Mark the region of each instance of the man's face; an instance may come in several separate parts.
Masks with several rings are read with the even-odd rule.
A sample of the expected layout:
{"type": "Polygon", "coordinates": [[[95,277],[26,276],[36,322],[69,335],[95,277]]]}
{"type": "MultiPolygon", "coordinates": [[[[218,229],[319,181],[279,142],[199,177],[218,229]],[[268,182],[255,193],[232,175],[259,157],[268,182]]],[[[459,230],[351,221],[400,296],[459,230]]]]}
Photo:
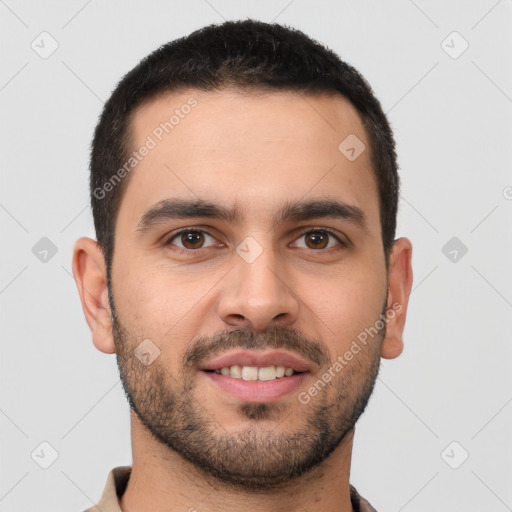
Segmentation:
{"type": "Polygon", "coordinates": [[[140,107],[134,115],[132,149],[140,148],[150,137],[157,143],[133,171],[117,217],[111,286],[115,317],[113,328],[121,376],[133,410],[157,439],[207,473],[231,485],[263,489],[274,488],[321,463],[351,431],[368,400],[378,372],[384,329],[360,346],[361,350],[341,366],[335,366],[361,332],[374,326],[386,308],[387,280],[380,225],[378,191],[370,159],[369,143],[356,110],[342,96],[300,96],[293,92],[252,95],[228,91],[211,93],[190,91],[159,97],[140,107]],[[177,218],[175,206],[163,212],[164,201],[210,203],[234,215],[217,216],[213,207],[194,214],[192,205],[177,218]],[[354,161],[337,147],[352,133],[367,147],[354,161]],[[168,135],[157,128],[178,109],[183,114],[168,135]],[[275,377],[273,366],[291,368],[300,373],[275,377]],[[325,205],[344,204],[335,215],[325,215],[325,205]],[[198,103],[192,109],[181,109],[192,96],[198,103]]]}

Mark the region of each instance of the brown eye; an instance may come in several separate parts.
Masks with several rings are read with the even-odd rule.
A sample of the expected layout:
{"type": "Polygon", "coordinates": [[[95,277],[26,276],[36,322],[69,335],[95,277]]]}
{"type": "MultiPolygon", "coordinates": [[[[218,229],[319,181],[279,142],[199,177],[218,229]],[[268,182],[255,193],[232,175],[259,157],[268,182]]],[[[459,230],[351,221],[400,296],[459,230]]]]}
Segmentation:
{"type": "Polygon", "coordinates": [[[216,243],[214,238],[206,232],[201,230],[185,229],[172,236],[165,244],[167,246],[175,246],[179,250],[196,250],[212,246],[216,243]],[[207,244],[209,238],[211,242],[207,244]]]}
{"type": "Polygon", "coordinates": [[[328,234],[321,232],[310,232],[305,235],[306,244],[309,248],[316,249],[322,249],[326,247],[328,243],[328,234]]]}
{"type": "Polygon", "coordinates": [[[201,232],[197,231],[186,232],[181,234],[181,241],[184,247],[188,249],[196,249],[201,247],[204,242],[204,236],[201,232]]]}
{"type": "Polygon", "coordinates": [[[305,240],[301,245],[296,243],[296,247],[316,250],[329,249],[338,246],[341,248],[347,246],[334,234],[327,230],[320,229],[308,231],[302,234],[297,240],[305,240]]]}

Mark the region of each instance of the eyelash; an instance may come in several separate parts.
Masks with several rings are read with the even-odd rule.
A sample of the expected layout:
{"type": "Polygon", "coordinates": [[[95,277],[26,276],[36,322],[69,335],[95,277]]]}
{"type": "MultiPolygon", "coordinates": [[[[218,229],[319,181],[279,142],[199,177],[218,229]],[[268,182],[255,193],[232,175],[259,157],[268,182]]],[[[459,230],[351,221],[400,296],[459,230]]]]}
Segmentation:
{"type": "MultiPolygon", "coordinates": [[[[326,249],[310,249],[313,251],[322,252],[333,251],[335,252],[349,246],[349,244],[341,240],[333,231],[328,228],[309,228],[306,230],[301,232],[297,237],[297,239],[311,233],[326,233],[337,241],[340,245],[326,249]]],[[[181,229],[174,233],[164,242],[163,246],[170,246],[172,241],[184,233],[194,232],[195,233],[203,233],[214,238],[211,234],[204,230],[189,227],[181,229]]],[[[180,247],[176,247],[171,250],[173,250],[183,254],[189,254],[193,252],[197,252],[203,249],[208,249],[208,247],[203,247],[196,249],[185,249],[180,247]]]]}

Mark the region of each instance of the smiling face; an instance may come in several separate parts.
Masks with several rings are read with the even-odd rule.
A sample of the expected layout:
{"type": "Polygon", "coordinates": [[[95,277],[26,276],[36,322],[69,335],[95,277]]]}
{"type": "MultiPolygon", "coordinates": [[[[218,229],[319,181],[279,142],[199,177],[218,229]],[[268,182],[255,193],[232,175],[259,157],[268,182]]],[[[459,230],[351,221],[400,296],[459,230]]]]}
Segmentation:
{"type": "MultiPolygon", "coordinates": [[[[261,489],[275,487],[321,463],[343,440],[365,407],[377,375],[386,328],[376,323],[389,305],[387,276],[381,234],[378,191],[367,138],[356,109],[340,95],[299,95],[290,91],[255,95],[228,90],[208,93],[195,91],[163,95],[139,107],[132,121],[132,146],[137,149],[148,142],[148,135],[157,142],[132,172],[117,215],[111,285],[114,318],[113,333],[120,371],[130,404],[144,425],[161,443],[227,484],[261,489]],[[337,148],[350,135],[354,135],[367,147],[354,161],[337,148]],[[165,134],[156,129],[193,97],[198,103],[165,134]],[[352,350],[354,339],[377,325],[379,332],[358,343],[359,351],[352,350]]],[[[108,335],[94,342],[106,351],[108,335]]]]}

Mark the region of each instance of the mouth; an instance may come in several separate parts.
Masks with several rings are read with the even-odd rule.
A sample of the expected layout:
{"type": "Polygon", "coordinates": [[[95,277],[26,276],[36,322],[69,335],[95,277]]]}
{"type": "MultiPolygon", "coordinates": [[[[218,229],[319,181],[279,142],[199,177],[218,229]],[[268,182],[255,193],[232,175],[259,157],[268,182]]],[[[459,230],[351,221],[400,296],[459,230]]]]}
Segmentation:
{"type": "Polygon", "coordinates": [[[203,371],[199,373],[207,378],[209,387],[213,384],[215,389],[224,395],[227,395],[240,401],[251,403],[258,403],[275,402],[295,392],[302,386],[309,372],[298,372],[291,375],[265,381],[263,380],[246,380],[221,374],[214,371],[203,371]]]}
{"type": "Polygon", "coordinates": [[[215,370],[203,370],[209,373],[213,373],[237,379],[242,379],[246,381],[269,381],[292,376],[302,372],[298,372],[292,368],[283,366],[265,366],[263,367],[234,365],[230,367],[226,366],[215,370]]]}
{"type": "Polygon", "coordinates": [[[306,372],[311,370],[311,363],[292,353],[280,350],[244,349],[246,350],[238,350],[224,354],[206,362],[200,369],[206,371],[215,371],[227,376],[229,371],[229,375],[235,378],[242,378],[245,380],[269,380],[286,376],[290,376],[292,371],[293,373],[306,372]]]}
{"type": "Polygon", "coordinates": [[[226,393],[242,401],[256,403],[275,401],[283,397],[299,387],[310,372],[311,367],[309,363],[290,353],[278,351],[271,351],[265,352],[250,350],[244,350],[222,356],[207,363],[199,370],[222,392],[226,393]]]}

